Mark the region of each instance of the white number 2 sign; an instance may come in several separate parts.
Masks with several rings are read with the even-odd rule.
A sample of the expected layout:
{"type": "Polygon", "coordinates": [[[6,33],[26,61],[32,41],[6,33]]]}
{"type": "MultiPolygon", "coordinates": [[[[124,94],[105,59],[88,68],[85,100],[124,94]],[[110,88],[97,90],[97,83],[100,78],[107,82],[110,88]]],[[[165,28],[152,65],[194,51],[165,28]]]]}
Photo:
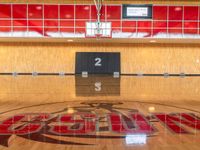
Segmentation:
{"type": "Polygon", "coordinates": [[[97,67],[102,66],[101,61],[102,63],[102,59],[100,58],[95,58],[95,67],[97,67]]]}

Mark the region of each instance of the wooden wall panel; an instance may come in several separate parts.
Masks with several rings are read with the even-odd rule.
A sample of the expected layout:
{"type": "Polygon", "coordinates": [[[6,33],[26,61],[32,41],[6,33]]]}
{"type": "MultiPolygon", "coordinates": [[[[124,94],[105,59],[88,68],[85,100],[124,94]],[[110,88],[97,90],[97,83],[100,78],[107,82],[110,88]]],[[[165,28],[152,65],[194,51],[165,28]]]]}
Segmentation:
{"type": "Polygon", "coordinates": [[[75,53],[84,51],[91,52],[121,52],[121,71],[128,74],[133,73],[146,73],[155,74],[168,72],[169,73],[182,73],[180,72],[195,74],[200,74],[200,55],[199,51],[200,45],[184,44],[117,44],[105,43],[99,44],[95,43],[91,44],[87,43],[82,44],[60,43],[53,43],[55,44],[47,43],[0,43],[0,72],[30,72],[43,72],[50,73],[61,72],[74,73],[75,67],[75,53]]]}

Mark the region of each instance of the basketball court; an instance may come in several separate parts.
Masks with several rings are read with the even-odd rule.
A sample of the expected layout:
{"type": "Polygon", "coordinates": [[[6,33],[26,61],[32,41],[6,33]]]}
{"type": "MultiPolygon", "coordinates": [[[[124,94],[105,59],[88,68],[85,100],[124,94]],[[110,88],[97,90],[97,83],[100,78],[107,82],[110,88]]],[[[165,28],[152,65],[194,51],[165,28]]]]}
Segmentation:
{"type": "Polygon", "coordinates": [[[200,144],[200,57],[199,49],[200,45],[200,2],[193,0],[188,1],[178,0],[168,0],[164,1],[158,0],[151,1],[127,0],[52,0],[44,1],[32,0],[28,2],[24,0],[1,0],[0,5],[0,150],[47,150],[59,149],[64,150],[127,150],[131,149],[144,150],[199,150],[200,144]]]}

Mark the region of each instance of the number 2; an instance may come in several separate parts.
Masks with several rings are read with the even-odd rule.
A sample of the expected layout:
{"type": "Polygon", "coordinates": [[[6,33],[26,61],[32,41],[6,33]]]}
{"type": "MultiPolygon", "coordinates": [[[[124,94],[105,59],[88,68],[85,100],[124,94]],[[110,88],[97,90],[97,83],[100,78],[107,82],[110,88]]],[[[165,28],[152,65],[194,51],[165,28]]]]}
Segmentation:
{"type": "Polygon", "coordinates": [[[101,61],[103,60],[100,58],[95,58],[95,66],[102,66],[101,61]]]}

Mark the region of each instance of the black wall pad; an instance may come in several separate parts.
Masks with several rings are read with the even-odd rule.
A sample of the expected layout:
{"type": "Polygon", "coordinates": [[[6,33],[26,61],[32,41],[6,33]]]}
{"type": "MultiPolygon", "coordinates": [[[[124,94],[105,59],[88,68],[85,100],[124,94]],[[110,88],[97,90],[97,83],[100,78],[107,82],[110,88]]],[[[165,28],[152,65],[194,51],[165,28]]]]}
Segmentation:
{"type": "Polygon", "coordinates": [[[119,74],[121,70],[120,53],[116,52],[77,52],[76,55],[76,65],[75,72],[76,74],[80,74],[83,72],[88,72],[88,74],[112,74],[115,72],[119,72],[119,74]]]}

